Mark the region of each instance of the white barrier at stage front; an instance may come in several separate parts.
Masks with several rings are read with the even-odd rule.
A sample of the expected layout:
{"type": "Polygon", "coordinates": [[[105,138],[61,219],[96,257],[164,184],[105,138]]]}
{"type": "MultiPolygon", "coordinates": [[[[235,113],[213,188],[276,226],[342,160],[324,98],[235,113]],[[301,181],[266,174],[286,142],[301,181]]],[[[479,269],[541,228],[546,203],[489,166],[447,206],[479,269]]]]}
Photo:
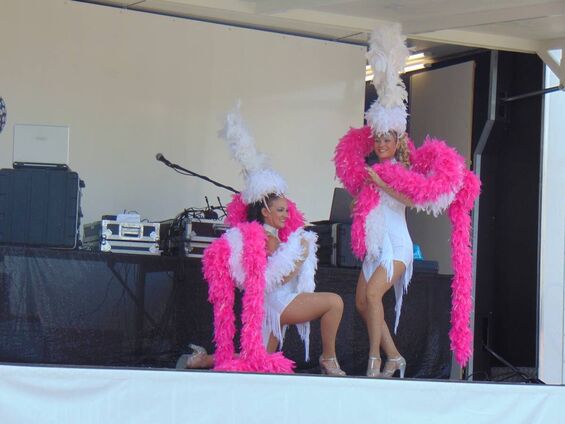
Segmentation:
{"type": "Polygon", "coordinates": [[[416,423],[562,423],[565,416],[565,387],[555,386],[388,379],[381,380],[358,377],[328,377],[309,375],[268,375],[223,373],[204,371],[184,371],[139,369],[77,368],[0,365],[0,422],[8,424],[32,423],[74,423],[253,423],[416,423]]]}

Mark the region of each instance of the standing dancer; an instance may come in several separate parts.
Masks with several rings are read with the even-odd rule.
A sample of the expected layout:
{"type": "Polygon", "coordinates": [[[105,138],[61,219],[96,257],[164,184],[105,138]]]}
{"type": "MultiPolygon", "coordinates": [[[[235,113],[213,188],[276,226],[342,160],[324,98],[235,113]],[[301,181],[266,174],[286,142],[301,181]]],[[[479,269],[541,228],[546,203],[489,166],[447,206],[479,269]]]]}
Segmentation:
{"type": "Polygon", "coordinates": [[[403,294],[407,289],[412,273],[412,245],[405,219],[405,207],[410,206],[437,215],[448,207],[453,229],[451,243],[454,268],[451,345],[460,364],[466,363],[470,355],[472,338],[469,327],[471,286],[471,254],[469,244],[470,211],[478,194],[480,184],[475,175],[466,170],[463,158],[441,141],[428,139],[417,151],[406,135],[406,90],[399,76],[409,52],[398,25],[383,25],[373,32],[367,57],[373,69],[375,85],[378,97],[365,115],[369,125],[358,129],[350,129],[338,144],[334,158],[337,175],[344,185],[355,197],[352,230],[352,250],[363,262],[356,290],[356,306],[367,324],[370,346],[367,373],[368,377],[392,377],[397,370],[404,376],[406,362],[397,349],[384,318],[382,296],[394,285],[396,298],[394,331],[396,332],[401,312],[403,294]],[[379,163],[370,168],[366,164],[365,159],[373,150],[379,158],[379,163]],[[381,348],[387,359],[381,372],[381,348]]]}

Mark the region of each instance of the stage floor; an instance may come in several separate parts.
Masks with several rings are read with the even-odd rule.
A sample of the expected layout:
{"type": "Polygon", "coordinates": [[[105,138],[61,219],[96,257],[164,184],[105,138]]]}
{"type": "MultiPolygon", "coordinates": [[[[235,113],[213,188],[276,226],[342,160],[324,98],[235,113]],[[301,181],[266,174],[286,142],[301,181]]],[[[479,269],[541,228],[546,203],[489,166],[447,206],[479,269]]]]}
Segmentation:
{"type": "Polygon", "coordinates": [[[69,423],[184,423],[376,423],[558,423],[563,422],[565,415],[565,387],[561,386],[396,379],[380,380],[361,377],[328,377],[316,375],[271,375],[144,369],[88,368],[13,365],[3,364],[0,368],[0,421],[7,424],[50,423],[64,424],[69,423]]]}

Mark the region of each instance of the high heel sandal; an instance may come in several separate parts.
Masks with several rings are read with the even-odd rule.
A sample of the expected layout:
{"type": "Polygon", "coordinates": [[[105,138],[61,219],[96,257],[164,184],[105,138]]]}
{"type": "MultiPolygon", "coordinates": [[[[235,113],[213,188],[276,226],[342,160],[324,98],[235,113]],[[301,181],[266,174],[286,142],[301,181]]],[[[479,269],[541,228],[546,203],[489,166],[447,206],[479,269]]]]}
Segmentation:
{"type": "Polygon", "coordinates": [[[386,360],[382,374],[382,377],[389,378],[393,376],[398,369],[400,374],[400,378],[404,378],[406,366],[406,359],[401,356],[394,358],[389,358],[386,360]]]}
{"type": "Polygon", "coordinates": [[[381,358],[376,356],[369,356],[368,361],[367,371],[366,373],[367,377],[369,377],[376,378],[381,377],[380,366],[381,368],[381,358]]]}
{"type": "Polygon", "coordinates": [[[182,354],[178,359],[176,365],[176,369],[204,368],[205,366],[204,362],[208,353],[204,347],[193,344],[189,344],[189,346],[194,352],[190,354],[182,354]]]}
{"type": "Polygon", "coordinates": [[[330,376],[345,376],[346,374],[340,367],[336,357],[335,356],[328,358],[324,358],[323,356],[319,356],[319,361],[321,372],[322,374],[330,376]]]}

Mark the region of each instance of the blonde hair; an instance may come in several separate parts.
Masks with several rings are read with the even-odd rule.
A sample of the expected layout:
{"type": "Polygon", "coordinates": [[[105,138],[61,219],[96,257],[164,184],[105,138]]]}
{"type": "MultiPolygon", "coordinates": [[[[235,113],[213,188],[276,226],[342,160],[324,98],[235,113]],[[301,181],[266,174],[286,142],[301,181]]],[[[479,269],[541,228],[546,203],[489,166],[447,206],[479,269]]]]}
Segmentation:
{"type": "Polygon", "coordinates": [[[408,136],[406,132],[405,132],[398,136],[397,137],[397,148],[395,153],[395,157],[397,161],[398,161],[404,166],[409,169],[410,165],[409,154],[408,144],[407,139],[408,141],[408,136]]]}

